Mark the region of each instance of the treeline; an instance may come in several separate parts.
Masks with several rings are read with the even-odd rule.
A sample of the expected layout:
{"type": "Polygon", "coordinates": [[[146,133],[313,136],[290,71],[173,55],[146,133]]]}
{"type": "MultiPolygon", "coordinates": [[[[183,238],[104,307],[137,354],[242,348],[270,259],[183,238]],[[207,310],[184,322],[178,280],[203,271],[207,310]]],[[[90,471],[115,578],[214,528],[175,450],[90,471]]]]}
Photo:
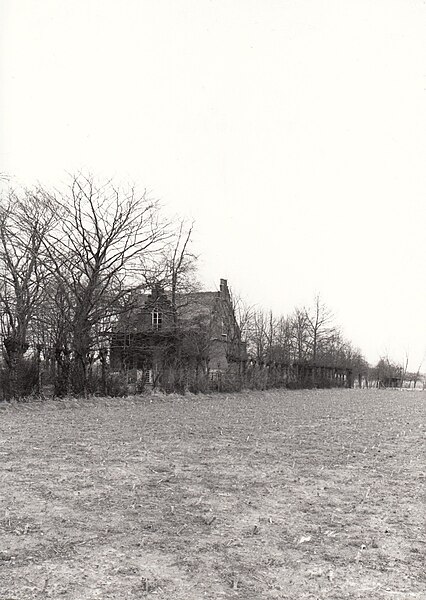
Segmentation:
{"type": "MultiPolygon", "coordinates": [[[[50,191],[40,186],[30,189],[6,189],[0,198],[0,329],[2,352],[0,367],[0,399],[40,394],[49,386],[49,392],[58,397],[71,393],[80,397],[93,392],[112,395],[126,392],[126,381],[110,371],[111,335],[117,322],[137,308],[139,292],[158,284],[169,292],[177,336],[178,297],[197,288],[195,258],[190,249],[192,226],[183,221],[166,219],[159,203],[132,186],[119,186],[110,181],[99,182],[83,173],[73,177],[63,191],[50,191]]],[[[373,381],[389,381],[390,362],[381,364],[372,370],[359,350],[344,338],[329,309],[318,296],[311,307],[296,308],[290,316],[276,316],[269,312],[247,307],[237,299],[233,299],[238,326],[247,345],[247,354],[239,368],[240,384],[255,387],[272,387],[288,381],[290,364],[349,369],[360,386],[373,381]]],[[[187,353],[187,363],[196,363],[195,390],[210,381],[208,369],[210,334],[201,323],[197,330],[181,331],[180,356],[170,351],[171,381],[188,380],[188,370],[180,359],[187,353]]]]}
{"type": "MultiPolygon", "coordinates": [[[[421,372],[422,364],[414,372],[408,369],[409,358],[408,354],[399,362],[394,360],[387,355],[381,357],[375,365],[370,365],[363,355],[362,351],[345,338],[330,309],[317,294],[311,306],[297,307],[289,316],[276,316],[270,311],[258,310],[246,306],[239,298],[234,301],[241,328],[247,341],[248,355],[254,375],[252,379],[254,384],[269,387],[281,385],[282,377],[279,365],[292,365],[294,373],[298,365],[315,365],[321,374],[321,367],[332,367],[337,371],[347,370],[350,374],[351,384],[357,387],[368,387],[416,388],[418,384],[424,386],[424,377],[421,372]]],[[[303,381],[304,385],[316,385],[329,386],[330,380],[313,379],[311,370],[310,379],[303,381]]]]}
{"type": "Polygon", "coordinates": [[[0,378],[0,394],[4,398],[25,396],[32,393],[39,394],[47,380],[57,397],[67,394],[84,395],[92,391],[115,392],[108,389],[108,351],[111,329],[118,316],[131,305],[132,292],[160,275],[163,281],[173,278],[175,287],[191,274],[191,256],[187,250],[191,228],[185,229],[184,224],[166,220],[158,204],[133,186],[117,186],[111,181],[99,183],[89,176],[77,174],[63,192],[52,192],[40,187],[32,189],[9,189],[2,194],[0,206],[0,322],[3,356],[0,378]],[[93,367],[96,363],[100,380],[95,379],[93,367]]]}
{"type": "Polygon", "coordinates": [[[404,361],[396,362],[386,355],[381,357],[375,366],[369,369],[369,380],[370,386],[377,387],[384,387],[401,388],[403,387],[416,389],[418,382],[424,390],[425,381],[424,377],[421,373],[422,364],[419,365],[416,371],[408,371],[409,358],[407,354],[404,361]]]}
{"type": "MultiPolygon", "coordinates": [[[[332,367],[343,370],[350,370],[351,376],[359,382],[364,381],[368,378],[370,368],[361,351],[344,337],[340,328],[335,321],[334,315],[318,294],[310,307],[298,307],[289,316],[276,316],[270,311],[258,310],[244,306],[243,302],[236,300],[235,303],[241,328],[247,343],[248,354],[252,367],[256,366],[260,377],[262,377],[262,367],[269,367],[269,385],[273,385],[280,372],[279,365],[309,365],[319,367],[332,367]]],[[[321,382],[317,379],[313,384],[327,384],[327,380],[321,382]]]]}

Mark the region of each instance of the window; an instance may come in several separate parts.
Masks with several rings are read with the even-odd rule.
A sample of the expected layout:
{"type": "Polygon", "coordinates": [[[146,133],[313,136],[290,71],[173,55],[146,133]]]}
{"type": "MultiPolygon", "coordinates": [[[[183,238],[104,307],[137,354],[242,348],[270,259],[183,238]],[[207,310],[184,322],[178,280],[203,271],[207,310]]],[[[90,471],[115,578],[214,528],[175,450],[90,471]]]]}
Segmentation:
{"type": "Polygon", "coordinates": [[[225,322],[223,318],[221,321],[221,335],[222,339],[226,340],[228,336],[227,333],[226,323],[225,322]]]}
{"type": "Polygon", "coordinates": [[[162,325],[162,313],[156,310],[152,311],[152,327],[157,330],[161,329],[162,325]]]}

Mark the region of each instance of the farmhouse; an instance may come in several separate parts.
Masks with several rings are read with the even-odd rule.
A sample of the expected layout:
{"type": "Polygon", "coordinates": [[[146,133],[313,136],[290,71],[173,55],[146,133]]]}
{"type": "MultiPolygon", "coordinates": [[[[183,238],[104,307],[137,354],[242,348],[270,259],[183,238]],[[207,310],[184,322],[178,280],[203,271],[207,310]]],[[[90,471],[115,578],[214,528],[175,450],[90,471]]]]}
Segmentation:
{"type": "Polygon", "coordinates": [[[155,285],[149,295],[141,294],[131,302],[131,309],[119,320],[111,340],[111,352],[110,359],[112,369],[126,372],[143,386],[147,383],[173,389],[185,388],[200,383],[201,379],[212,381],[221,379],[225,375],[236,381],[242,376],[246,359],[246,349],[235,316],[231,298],[226,279],[221,279],[218,291],[197,292],[177,295],[174,299],[159,285],[155,285]]]}

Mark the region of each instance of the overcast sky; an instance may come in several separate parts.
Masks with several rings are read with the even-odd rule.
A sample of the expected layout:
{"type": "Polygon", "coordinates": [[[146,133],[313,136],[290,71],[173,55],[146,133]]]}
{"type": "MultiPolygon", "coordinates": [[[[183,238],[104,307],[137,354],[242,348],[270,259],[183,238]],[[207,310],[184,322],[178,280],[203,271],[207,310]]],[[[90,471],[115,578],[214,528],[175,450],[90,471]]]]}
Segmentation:
{"type": "Polygon", "coordinates": [[[36,180],[55,185],[64,179],[64,172],[85,168],[100,175],[138,182],[174,212],[196,220],[195,248],[201,254],[200,277],[207,288],[215,289],[221,276],[249,302],[286,315],[297,305],[309,304],[318,291],[334,312],[345,333],[373,363],[385,352],[398,361],[409,352],[411,368],[416,370],[426,351],[426,76],[426,3],[422,0],[198,0],[3,0],[0,5],[1,50],[0,57],[0,169],[26,183],[36,180]]]}

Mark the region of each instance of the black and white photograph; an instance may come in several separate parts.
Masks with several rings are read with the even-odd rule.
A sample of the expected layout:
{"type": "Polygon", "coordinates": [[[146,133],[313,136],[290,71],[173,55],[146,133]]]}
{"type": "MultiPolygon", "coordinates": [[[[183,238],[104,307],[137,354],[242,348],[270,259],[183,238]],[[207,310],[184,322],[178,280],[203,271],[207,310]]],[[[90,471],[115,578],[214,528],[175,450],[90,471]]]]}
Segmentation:
{"type": "Polygon", "coordinates": [[[426,600],[426,0],[0,0],[0,600],[426,600]]]}

